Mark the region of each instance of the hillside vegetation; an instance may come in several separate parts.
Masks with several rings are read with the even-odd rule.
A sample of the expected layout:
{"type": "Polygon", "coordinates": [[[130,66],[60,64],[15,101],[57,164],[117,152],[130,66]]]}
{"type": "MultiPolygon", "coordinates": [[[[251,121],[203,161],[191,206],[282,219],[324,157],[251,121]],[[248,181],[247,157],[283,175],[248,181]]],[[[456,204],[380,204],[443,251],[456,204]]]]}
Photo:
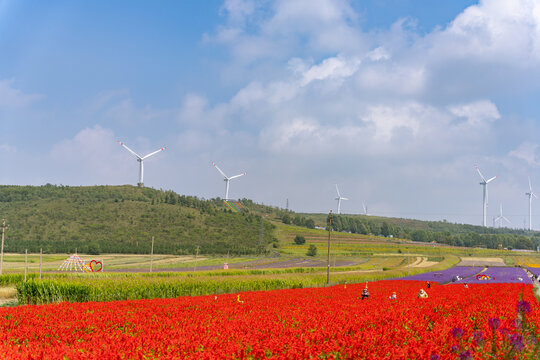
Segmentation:
{"type": "MultiPolygon", "coordinates": [[[[444,221],[424,221],[409,219],[393,218],[359,215],[334,215],[332,227],[334,231],[350,232],[354,234],[368,234],[412,240],[418,242],[435,242],[454,246],[477,247],[483,247],[491,249],[497,249],[501,248],[534,250],[540,243],[540,233],[536,231],[529,231],[521,229],[497,228],[484,227],[467,224],[457,224],[444,221]]],[[[326,227],[328,214],[282,214],[282,222],[286,224],[290,223],[311,228],[317,225],[326,227]]]]}
{"type": "Polygon", "coordinates": [[[150,253],[151,237],[155,236],[154,253],[195,254],[197,246],[202,254],[257,254],[266,252],[276,240],[273,236],[273,225],[262,220],[261,216],[248,212],[234,213],[224,208],[222,200],[201,200],[194,197],[181,196],[173,192],[129,186],[101,186],[79,187],[44,185],[46,186],[0,186],[0,216],[6,219],[10,227],[6,234],[5,250],[9,252],[38,252],[41,247],[45,253],[63,253],[77,251],[83,253],[150,253]]]}

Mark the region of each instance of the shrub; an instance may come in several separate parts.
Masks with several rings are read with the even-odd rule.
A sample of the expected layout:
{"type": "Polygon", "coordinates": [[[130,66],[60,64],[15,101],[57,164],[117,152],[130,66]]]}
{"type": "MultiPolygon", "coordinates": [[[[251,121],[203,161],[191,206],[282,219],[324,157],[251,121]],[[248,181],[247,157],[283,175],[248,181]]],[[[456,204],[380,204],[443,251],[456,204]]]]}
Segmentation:
{"type": "Polygon", "coordinates": [[[315,256],[317,253],[317,247],[313,244],[309,246],[307,253],[308,256],[315,256]]]}
{"type": "Polygon", "coordinates": [[[298,245],[300,245],[305,244],[306,240],[305,240],[304,236],[300,235],[296,235],[295,239],[294,237],[294,242],[298,245]]]}

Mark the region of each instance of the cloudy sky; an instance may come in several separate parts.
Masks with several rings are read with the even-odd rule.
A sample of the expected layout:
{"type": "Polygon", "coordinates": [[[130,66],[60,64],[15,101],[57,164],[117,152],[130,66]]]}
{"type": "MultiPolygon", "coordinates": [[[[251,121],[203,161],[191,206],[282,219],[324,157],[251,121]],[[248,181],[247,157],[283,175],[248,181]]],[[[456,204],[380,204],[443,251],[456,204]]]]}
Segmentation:
{"type": "MultiPolygon", "coordinates": [[[[230,196],[283,207],[305,212],[326,212],[336,207],[335,182],[350,200],[341,204],[344,213],[363,213],[363,201],[372,215],[441,220],[478,224],[482,222],[482,190],[474,167],[477,163],[485,177],[499,176],[489,186],[488,225],[498,215],[500,202],[512,226],[522,228],[528,216],[528,175],[540,195],[540,0],[229,0],[140,2],[136,1],[0,1],[0,184],[39,185],[47,183],[68,185],[135,184],[138,179],[138,162],[116,142],[120,140],[144,155],[167,145],[167,149],[145,161],[145,185],[205,198],[224,197],[224,182],[212,164],[213,160],[230,176],[246,171],[248,175],[231,181],[230,196]]],[[[533,204],[533,227],[540,229],[540,200],[533,204]]]]}

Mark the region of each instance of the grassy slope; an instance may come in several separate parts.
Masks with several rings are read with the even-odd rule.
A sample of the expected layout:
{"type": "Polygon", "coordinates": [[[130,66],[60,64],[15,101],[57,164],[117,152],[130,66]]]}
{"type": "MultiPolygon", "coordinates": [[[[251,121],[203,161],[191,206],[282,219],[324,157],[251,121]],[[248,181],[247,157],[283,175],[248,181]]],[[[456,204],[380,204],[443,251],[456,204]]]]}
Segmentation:
{"type": "Polygon", "coordinates": [[[46,253],[62,253],[73,252],[77,248],[79,252],[132,253],[150,253],[151,237],[155,237],[154,253],[193,254],[196,247],[200,246],[200,253],[213,254],[245,254],[261,252],[272,242],[272,226],[265,221],[262,243],[260,240],[260,217],[252,214],[234,214],[219,208],[220,203],[182,197],[176,194],[152,189],[127,186],[62,187],[49,186],[36,187],[0,186],[0,212],[9,222],[10,228],[7,234],[6,250],[10,252],[23,252],[26,247],[31,252],[37,252],[42,247],[46,253]]]}

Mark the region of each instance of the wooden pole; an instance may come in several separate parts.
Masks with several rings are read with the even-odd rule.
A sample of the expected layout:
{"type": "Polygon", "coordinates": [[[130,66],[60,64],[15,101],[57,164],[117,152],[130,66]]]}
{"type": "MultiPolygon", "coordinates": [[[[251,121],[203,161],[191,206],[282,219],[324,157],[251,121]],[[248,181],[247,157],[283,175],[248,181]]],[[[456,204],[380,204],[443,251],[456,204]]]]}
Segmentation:
{"type": "Polygon", "coordinates": [[[152,238],[151,252],[150,265],[150,272],[152,272],[153,262],[153,257],[154,241],[154,235],[152,238]]]}
{"type": "Polygon", "coordinates": [[[1,246],[0,265],[0,275],[2,275],[3,264],[4,248],[4,236],[6,227],[5,224],[5,219],[3,219],[2,222],[2,231],[1,242],[1,246]]]}
{"type": "Polygon", "coordinates": [[[24,276],[24,280],[26,283],[27,279],[27,249],[25,249],[25,263],[24,276]]]}
{"type": "Polygon", "coordinates": [[[195,272],[196,270],[197,263],[197,259],[199,251],[199,247],[198,245],[196,249],[195,262],[193,271],[195,272]]]}
{"type": "Polygon", "coordinates": [[[328,219],[328,244],[327,263],[327,285],[329,285],[330,281],[330,244],[332,225],[332,211],[330,211],[328,219]]]}
{"type": "Polygon", "coordinates": [[[40,248],[40,259],[39,274],[39,278],[41,281],[42,275],[42,248],[40,248]]]}

